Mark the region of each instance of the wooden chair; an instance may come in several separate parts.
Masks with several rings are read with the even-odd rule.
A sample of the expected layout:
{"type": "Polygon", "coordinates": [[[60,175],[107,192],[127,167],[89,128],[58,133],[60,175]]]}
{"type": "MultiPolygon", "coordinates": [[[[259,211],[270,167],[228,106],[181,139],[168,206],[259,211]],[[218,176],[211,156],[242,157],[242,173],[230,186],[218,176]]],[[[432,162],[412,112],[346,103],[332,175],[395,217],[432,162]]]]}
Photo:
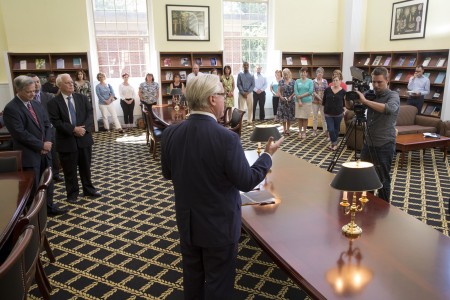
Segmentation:
{"type": "Polygon", "coordinates": [[[225,126],[225,124],[229,124],[231,118],[233,107],[226,107],[224,111],[224,115],[219,121],[219,123],[225,126]]]}
{"type": "Polygon", "coordinates": [[[22,151],[0,151],[0,173],[5,172],[9,172],[22,171],[22,151]]]}
{"type": "Polygon", "coordinates": [[[0,266],[0,290],[2,294],[2,299],[9,299],[13,300],[18,299],[22,300],[27,298],[29,287],[25,284],[24,277],[27,272],[25,257],[25,252],[28,248],[32,239],[34,231],[34,226],[29,225],[21,232],[12,250],[4,262],[0,266]]]}
{"type": "MultiPolygon", "coordinates": [[[[45,249],[47,256],[51,262],[55,262],[56,260],[52,250],[49,243],[46,232],[47,230],[47,205],[43,205],[40,211],[38,216],[39,226],[40,239],[41,243],[41,252],[45,249]]],[[[52,167],[46,168],[41,176],[40,182],[38,187],[38,191],[43,190],[47,191],[48,187],[53,182],[53,176],[52,167]]]]}
{"type": "Polygon", "coordinates": [[[144,107],[143,110],[146,117],[148,129],[147,130],[149,139],[150,147],[150,153],[154,154],[153,155],[153,158],[156,159],[157,141],[158,143],[161,139],[162,134],[163,130],[162,128],[155,127],[155,120],[150,106],[150,110],[147,109],[147,107],[144,107]]]}
{"type": "Polygon", "coordinates": [[[240,110],[237,108],[232,108],[233,112],[232,110],[231,118],[229,121],[224,124],[224,126],[229,128],[230,130],[236,132],[241,138],[242,125],[243,119],[245,112],[245,111],[240,110]]]}

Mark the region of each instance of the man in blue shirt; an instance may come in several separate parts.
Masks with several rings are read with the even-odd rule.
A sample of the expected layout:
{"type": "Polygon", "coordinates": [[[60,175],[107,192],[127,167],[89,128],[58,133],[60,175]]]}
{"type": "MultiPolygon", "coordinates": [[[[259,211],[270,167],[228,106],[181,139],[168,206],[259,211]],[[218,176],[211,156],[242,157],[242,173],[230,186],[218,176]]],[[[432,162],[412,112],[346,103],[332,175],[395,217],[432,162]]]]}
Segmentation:
{"type": "Polygon", "coordinates": [[[264,110],[265,103],[266,93],[265,91],[267,87],[267,81],[265,77],[261,74],[261,67],[257,65],[257,72],[254,77],[255,77],[255,86],[253,90],[253,117],[252,121],[256,120],[255,119],[256,108],[259,102],[259,110],[260,120],[264,120],[265,118],[265,108],[264,110]]]}
{"type": "Polygon", "coordinates": [[[410,78],[407,88],[408,88],[408,94],[409,96],[407,100],[407,104],[417,107],[418,111],[418,114],[421,114],[424,98],[430,91],[430,83],[429,78],[423,75],[424,69],[422,65],[417,66],[413,77],[410,78]]]}
{"type": "Polygon", "coordinates": [[[247,121],[250,126],[252,124],[253,116],[253,90],[255,86],[255,79],[249,71],[249,63],[244,61],[243,66],[244,71],[238,74],[237,85],[239,92],[239,98],[238,96],[239,104],[239,109],[244,110],[245,106],[245,102],[247,104],[248,112],[248,116],[247,121]]]}

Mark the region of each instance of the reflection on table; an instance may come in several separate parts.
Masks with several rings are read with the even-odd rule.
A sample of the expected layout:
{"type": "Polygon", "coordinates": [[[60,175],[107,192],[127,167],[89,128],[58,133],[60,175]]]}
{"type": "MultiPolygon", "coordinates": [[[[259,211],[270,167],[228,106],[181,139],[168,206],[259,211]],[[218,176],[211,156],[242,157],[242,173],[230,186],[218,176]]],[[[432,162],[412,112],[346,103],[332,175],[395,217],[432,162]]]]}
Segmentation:
{"type": "Polygon", "coordinates": [[[187,110],[183,107],[181,107],[177,111],[172,105],[166,104],[162,104],[164,105],[154,105],[152,106],[152,110],[154,117],[158,119],[160,121],[168,126],[170,125],[179,123],[186,119],[187,110]]]}

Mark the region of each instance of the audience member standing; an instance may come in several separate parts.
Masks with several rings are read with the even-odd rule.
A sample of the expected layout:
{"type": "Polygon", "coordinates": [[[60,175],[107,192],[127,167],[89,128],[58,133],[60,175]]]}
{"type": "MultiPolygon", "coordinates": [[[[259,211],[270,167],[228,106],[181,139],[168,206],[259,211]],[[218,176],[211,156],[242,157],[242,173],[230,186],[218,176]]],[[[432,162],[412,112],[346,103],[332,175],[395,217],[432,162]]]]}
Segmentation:
{"type": "Polygon", "coordinates": [[[192,68],[192,72],[187,76],[186,85],[189,81],[189,80],[193,78],[204,74],[198,70],[200,69],[198,64],[194,64],[192,68]]]}
{"type": "Polygon", "coordinates": [[[262,67],[258,66],[257,65],[256,71],[257,71],[254,77],[255,77],[255,86],[253,90],[253,117],[252,121],[256,120],[255,119],[256,108],[259,103],[259,110],[260,120],[264,120],[265,118],[265,103],[266,93],[265,91],[267,87],[267,81],[265,77],[261,72],[262,67]]]}
{"type": "Polygon", "coordinates": [[[326,121],[331,143],[329,149],[333,151],[337,150],[337,142],[339,134],[340,129],[340,125],[343,117],[345,102],[345,90],[341,86],[341,81],[339,75],[336,74],[333,78],[333,85],[325,89],[323,97],[323,110],[325,114],[326,121]]]}
{"type": "Polygon", "coordinates": [[[175,74],[173,78],[173,82],[170,85],[170,92],[175,88],[180,89],[183,95],[184,95],[185,91],[185,86],[183,82],[181,82],[181,78],[179,74],[175,74]]]}
{"type": "Polygon", "coordinates": [[[231,73],[231,67],[228,65],[226,65],[223,70],[223,74],[221,77],[221,81],[224,88],[226,94],[225,103],[225,108],[228,107],[233,107],[234,105],[234,96],[235,84],[233,75],[231,73]]]}
{"type": "MultiPolygon", "coordinates": [[[[332,78],[336,75],[338,75],[341,82],[341,85],[340,86],[345,90],[343,91],[347,91],[347,86],[345,82],[343,80],[343,76],[341,70],[337,69],[333,71],[332,78]]],[[[330,82],[329,84],[330,88],[333,84],[333,82],[330,82]]]]}
{"type": "Polygon", "coordinates": [[[161,163],[163,176],[173,182],[175,194],[175,208],[178,231],[180,236],[180,247],[182,256],[184,299],[210,299],[219,300],[237,299],[234,290],[238,245],[241,232],[241,202],[239,191],[250,191],[264,179],[272,164],[271,158],[280,146],[283,139],[272,144],[273,137],[268,140],[265,150],[251,167],[247,161],[238,135],[217,123],[224,113],[224,88],[216,75],[208,74],[188,81],[186,96],[191,112],[189,119],[165,129],[162,137],[161,148],[161,163]],[[228,145],[225,152],[223,145],[228,145]]]}
{"type": "Polygon", "coordinates": [[[100,82],[96,87],[96,93],[99,100],[99,106],[102,116],[102,118],[105,130],[109,131],[108,111],[111,116],[114,123],[114,127],[121,133],[123,132],[121,125],[117,116],[117,113],[114,107],[113,102],[116,98],[114,91],[111,85],[106,83],[106,75],[101,72],[97,74],[97,78],[100,82]]]}
{"type": "Polygon", "coordinates": [[[244,61],[243,66],[243,72],[238,73],[237,85],[239,92],[239,96],[238,100],[239,104],[239,109],[245,110],[245,104],[247,104],[248,115],[247,120],[248,124],[251,125],[253,118],[253,90],[255,86],[255,79],[253,75],[249,71],[249,63],[244,61]]]}
{"type": "Polygon", "coordinates": [[[290,135],[290,127],[291,121],[295,121],[295,111],[294,90],[295,82],[292,78],[291,72],[288,68],[284,68],[282,72],[283,76],[279,83],[279,88],[278,86],[280,97],[280,103],[277,114],[278,120],[282,122],[284,133],[284,135],[290,135]]]}
{"type": "Polygon", "coordinates": [[[324,114],[324,108],[322,104],[323,97],[324,91],[328,86],[327,80],[323,78],[324,70],[321,66],[316,71],[316,77],[313,81],[314,86],[314,90],[312,103],[313,119],[313,136],[317,136],[318,120],[318,114],[320,111],[323,132],[326,133],[327,131],[327,125],[324,114]]]}
{"type": "Polygon", "coordinates": [[[424,100],[424,97],[430,93],[430,82],[429,78],[423,75],[424,69],[422,65],[416,67],[414,75],[409,80],[408,87],[407,85],[409,95],[406,104],[414,106],[418,108],[418,114],[421,114],[423,104],[424,100]]]}
{"type": "Polygon", "coordinates": [[[56,77],[54,73],[49,73],[47,77],[47,82],[42,85],[42,91],[45,92],[49,93],[54,94],[54,95],[58,93],[59,89],[56,85],[56,77]]]}
{"type": "MultiPolygon", "coordinates": [[[[35,96],[35,84],[31,78],[27,76],[22,75],[15,78],[13,82],[17,92],[16,96],[6,105],[4,112],[4,121],[7,128],[11,135],[13,142],[13,149],[22,151],[22,166],[24,170],[30,170],[34,172],[35,178],[32,190],[30,196],[35,194],[41,177],[45,169],[51,165],[52,131],[51,125],[43,108],[40,104],[33,100],[35,96]]],[[[47,192],[47,200],[48,214],[53,215],[57,215],[64,214],[67,210],[58,209],[53,202],[53,183],[51,183],[47,192]]]]}
{"type": "Polygon", "coordinates": [[[94,142],[92,136],[92,132],[94,131],[92,106],[86,96],[74,92],[74,84],[72,79],[69,74],[60,74],[55,81],[61,92],[48,103],[48,109],[51,123],[56,127],[56,149],[59,154],[61,164],[63,168],[68,203],[75,203],[79,195],[79,189],[77,173],[77,167],[79,172],[83,190],[84,196],[99,197],[102,195],[95,189],[91,181],[91,170],[92,146],[94,142]]]}
{"type": "Polygon", "coordinates": [[[271,91],[273,95],[272,97],[273,113],[274,117],[274,121],[278,121],[277,115],[279,102],[280,100],[280,95],[278,87],[279,83],[279,82],[282,78],[282,71],[280,70],[276,70],[275,73],[275,78],[273,82],[271,83],[270,88],[271,91]]]}
{"type": "Polygon", "coordinates": [[[128,81],[129,77],[129,73],[122,74],[123,82],[119,86],[119,90],[120,104],[122,108],[124,116],[124,124],[126,130],[131,129],[133,126],[134,118],[133,114],[135,105],[135,99],[138,99],[134,88],[130,85],[128,81]]]}
{"type": "Polygon", "coordinates": [[[152,73],[147,73],[145,77],[145,81],[139,85],[139,92],[138,94],[141,102],[143,102],[147,104],[156,104],[159,98],[159,85],[156,81],[155,83],[154,77],[152,73]]]}
{"type": "Polygon", "coordinates": [[[297,104],[295,107],[295,116],[298,120],[299,132],[298,136],[302,139],[306,138],[306,132],[308,123],[308,119],[311,113],[312,109],[312,96],[314,89],[314,85],[311,79],[307,78],[308,72],[308,67],[302,67],[300,71],[301,77],[296,80],[294,90],[297,104]]]}
{"type": "Polygon", "coordinates": [[[87,79],[86,73],[82,70],[80,70],[76,72],[76,78],[74,83],[75,87],[75,92],[86,96],[91,103],[92,103],[92,99],[91,86],[90,82],[87,79]]]}

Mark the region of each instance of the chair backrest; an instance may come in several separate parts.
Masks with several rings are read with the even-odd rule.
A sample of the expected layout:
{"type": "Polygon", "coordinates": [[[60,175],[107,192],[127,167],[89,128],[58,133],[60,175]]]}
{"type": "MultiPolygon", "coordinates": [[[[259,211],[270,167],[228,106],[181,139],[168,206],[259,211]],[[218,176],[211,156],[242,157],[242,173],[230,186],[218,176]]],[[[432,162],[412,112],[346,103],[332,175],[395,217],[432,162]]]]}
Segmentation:
{"type": "Polygon", "coordinates": [[[51,183],[53,179],[53,174],[52,167],[47,167],[42,174],[40,180],[38,188],[38,190],[44,189],[48,189],[48,188],[51,183]]]}
{"type": "Polygon", "coordinates": [[[33,226],[29,225],[22,231],[7,259],[0,266],[0,290],[2,299],[20,300],[25,299],[29,288],[24,280],[26,272],[25,253],[29,246],[33,236],[34,230],[33,226]]]}
{"type": "Polygon", "coordinates": [[[16,151],[0,151],[0,172],[7,172],[22,171],[22,151],[18,150],[16,151]]]}
{"type": "Polygon", "coordinates": [[[225,126],[229,126],[231,119],[233,108],[234,107],[226,107],[225,109],[223,118],[221,119],[221,123],[225,126]]]}
{"type": "Polygon", "coordinates": [[[241,136],[242,126],[243,117],[245,113],[245,111],[240,110],[236,108],[234,108],[230,122],[230,127],[229,129],[235,132],[240,136],[241,136]]]}

